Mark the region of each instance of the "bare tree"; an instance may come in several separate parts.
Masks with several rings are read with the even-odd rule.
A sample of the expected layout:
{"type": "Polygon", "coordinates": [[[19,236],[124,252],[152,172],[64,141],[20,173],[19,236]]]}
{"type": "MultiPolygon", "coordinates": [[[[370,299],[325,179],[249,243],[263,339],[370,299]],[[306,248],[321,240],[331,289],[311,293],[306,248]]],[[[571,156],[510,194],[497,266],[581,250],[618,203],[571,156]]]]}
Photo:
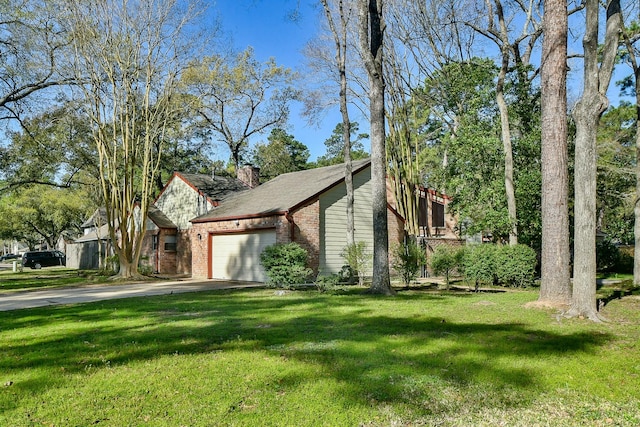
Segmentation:
{"type": "Polygon", "coordinates": [[[622,26],[622,18],[619,0],[608,0],[606,8],[606,28],[603,47],[599,48],[599,0],[586,0],[586,25],[583,39],[584,61],[583,93],[572,114],[576,125],[575,150],[575,170],[574,174],[575,188],[574,231],[574,265],[572,303],[567,316],[584,316],[595,321],[599,320],[595,299],[596,287],[596,198],[597,154],[596,145],[597,129],[600,118],[609,105],[606,94],[610,82],[618,51],[620,33],[622,26]]]}
{"type": "Polygon", "coordinates": [[[342,119],[343,138],[344,146],[343,150],[344,156],[346,193],[346,228],[347,246],[355,246],[354,223],[354,196],[351,153],[351,122],[348,107],[349,103],[348,96],[347,64],[349,26],[354,17],[353,1],[349,0],[321,0],[327,22],[335,44],[335,67],[338,75],[339,91],[339,102],[342,119]]]}
{"type": "Polygon", "coordinates": [[[147,213],[162,152],[161,147],[167,128],[177,111],[178,104],[172,101],[176,93],[178,77],[184,60],[181,56],[187,51],[185,31],[193,20],[203,9],[195,0],[186,3],[179,0],[141,0],[122,2],[111,0],[98,0],[90,2],[75,0],[66,3],[65,12],[73,37],[74,56],[73,61],[75,75],[82,95],[82,108],[92,122],[92,135],[98,151],[100,184],[109,226],[109,235],[119,261],[119,277],[130,278],[138,275],[138,263],[146,226],[147,213]]]}
{"type": "Polygon", "coordinates": [[[389,263],[389,248],[387,210],[386,181],[385,122],[385,85],[383,71],[383,48],[385,25],[383,15],[383,0],[358,0],[360,53],[363,57],[369,81],[370,126],[372,165],[372,197],[374,242],[373,265],[373,279],[370,291],[374,293],[391,294],[389,263]]]}
{"type": "Polygon", "coordinates": [[[205,129],[211,129],[221,142],[229,148],[232,160],[237,168],[241,162],[243,153],[249,146],[251,137],[265,132],[274,127],[284,127],[289,116],[289,104],[298,98],[298,91],[292,86],[297,77],[295,73],[289,69],[278,65],[272,57],[264,65],[256,60],[252,49],[248,48],[233,58],[227,58],[221,55],[212,55],[191,62],[183,75],[182,83],[193,97],[191,105],[202,120],[201,126],[205,129]]]}

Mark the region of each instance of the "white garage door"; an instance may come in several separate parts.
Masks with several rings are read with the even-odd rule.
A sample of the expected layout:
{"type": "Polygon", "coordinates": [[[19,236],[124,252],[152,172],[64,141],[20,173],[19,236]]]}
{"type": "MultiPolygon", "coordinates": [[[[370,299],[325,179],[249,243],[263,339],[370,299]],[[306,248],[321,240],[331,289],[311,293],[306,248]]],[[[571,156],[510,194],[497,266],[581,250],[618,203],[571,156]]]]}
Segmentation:
{"type": "Polygon", "coordinates": [[[264,271],[260,263],[260,255],[265,247],[276,243],[276,237],[275,230],[265,230],[246,233],[239,233],[219,235],[212,236],[212,275],[214,279],[221,279],[266,282],[267,279],[264,271]]]}

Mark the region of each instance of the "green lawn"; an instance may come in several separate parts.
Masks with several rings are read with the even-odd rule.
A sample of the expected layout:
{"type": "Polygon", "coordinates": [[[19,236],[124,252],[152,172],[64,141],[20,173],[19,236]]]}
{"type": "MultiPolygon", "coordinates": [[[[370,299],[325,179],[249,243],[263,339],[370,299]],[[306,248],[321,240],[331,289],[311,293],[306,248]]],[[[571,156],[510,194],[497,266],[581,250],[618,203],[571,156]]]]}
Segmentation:
{"type": "Polygon", "coordinates": [[[612,300],[602,311],[610,321],[603,324],[558,317],[555,312],[525,308],[525,304],[538,298],[535,290],[498,293],[437,292],[418,289],[400,292],[394,297],[376,297],[355,290],[338,294],[322,294],[312,291],[251,290],[184,294],[0,313],[0,426],[431,426],[435,425],[486,426],[635,426],[640,424],[640,298],[634,295],[612,300]]]}
{"type": "Polygon", "coordinates": [[[113,283],[107,275],[95,270],[80,270],[61,267],[51,267],[38,270],[27,268],[22,271],[13,272],[11,268],[0,270],[0,296],[3,293],[22,290],[31,290],[60,287],[77,286],[91,284],[102,284],[113,283]]]}

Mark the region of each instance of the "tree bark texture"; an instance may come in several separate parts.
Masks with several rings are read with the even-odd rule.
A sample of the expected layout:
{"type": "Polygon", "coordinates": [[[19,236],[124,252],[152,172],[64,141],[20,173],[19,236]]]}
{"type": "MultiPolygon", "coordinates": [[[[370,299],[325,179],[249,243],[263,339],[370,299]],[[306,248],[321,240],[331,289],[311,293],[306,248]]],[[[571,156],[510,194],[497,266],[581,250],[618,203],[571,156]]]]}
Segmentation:
{"type": "Polygon", "coordinates": [[[348,21],[343,0],[337,0],[338,16],[340,20],[340,27],[336,26],[328,0],[321,0],[325,13],[326,18],[334,39],[336,52],[335,56],[339,79],[340,90],[339,91],[339,102],[343,125],[343,131],[345,176],[346,196],[346,239],[348,247],[355,245],[354,218],[354,196],[351,151],[351,126],[348,108],[348,100],[347,96],[348,88],[346,69],[347,41],[347,29],[348,21]]]}
{"type": "Polygon", "coordinates": [[[542,126],[541,133],[542,145],[541,149],[542,187],[542,234],[540,302],[555,304],[569,304],[571,298],[570,275],[570,253],[568,203],[568,176],[566,75],[567,77],[567,39],[568,25],[566,0],[544,0],[544,34],[542,52],[541,81],[542,99],[541,112],[542,126]]]}
{"type": "Polygon", "coordinates": [[[635,146],[636,165],[635,169],[636,181],[636,192],[634,204],[634,258],[633,281],[635,286],[640,285],[640,66],[633,43],[625,29],[624,34],[624,39],[629,58],[629,62],[633,69],[636,100],[636,123],[635,146]]]}
{"type": "Polygon", "coordinates": [[[370,92],[369,96],[370,108],[370,126],[372,173],[372,199],[374,243],[373,260],[373,275],[370,293],[391,294],[389,263],[386,181],[385,122],[384,91],[384,81],[382,69],[383,55],[383,38],[384,28],[382,0],[360,0],[359,16],[360,20],[360,34],[361,52],[363,56],[369,80],[370,92]]]}
{"type": "Polygon", "coordinates": [[[606,94],[612,74],[618,47],[618,39],[621,26],[621,18],[619,0],[610,0],[607,6],[607,21],[604,47],[600,53],[598,49],[599,0],[586,0],[586,19],[585,34],[583,38],[584,56],[584,92],[573,113],[576,126],[575,157],[574,258],[574,277],[571,309],[567,315],[574,316],[582,316],[595,320],[599,319],[596,304],[596,222],[597,130],[600,117],[609,105],[606,94]],[[602,59],[599,67],[599,55],[602,59]]]}
{"type": "Polygon", "coordinates": [[[496,8],[500,25],[501,51],[502,60],[496,87],[496,99],[500,115],[501,125],[501,138],[503,143],[504,159],[504,170],[505,192],[507,202],[508,216],[510,222],[509,245],[516,245],[518,242],[517,215],[517,208],[514,181],[514,174],[513,153],[511,137],[511,130],[508,111],[508,106],[504,96],[504,86],[509,66],[510,58],[510,47],[507,26],[505,22],[502,5],[500,1],[496,1],[496,8]]]}

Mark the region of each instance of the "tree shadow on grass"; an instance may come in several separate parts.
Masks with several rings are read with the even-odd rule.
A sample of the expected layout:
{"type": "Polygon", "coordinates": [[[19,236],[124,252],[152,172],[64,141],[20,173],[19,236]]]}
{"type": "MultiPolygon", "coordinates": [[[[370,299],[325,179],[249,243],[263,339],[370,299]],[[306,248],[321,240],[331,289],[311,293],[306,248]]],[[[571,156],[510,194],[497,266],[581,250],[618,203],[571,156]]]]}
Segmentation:
{"type": "MultiPolygon", "coordinates": [[[[4,335],[0,363],[3,382],[29,371],[29,380],[16,382],[11,387],[15,402],[3,398],[2,411],[20,406],[20,393],[33,394],[64,385],[68,374],[80,374],[88,368],[113,367],[173,354],[204,354],[222,351],[243,351],[282,357],[322,367],[321,372],[341,384],[336,394],[345,404],[374,405],[385,403],[415,406],[420,414],[438,410],[455,411],[460,402],[447,407],[438,395],[447,390],[463,398],[482,391],[496,394],[502,389],[519,391],[514,394],[505,393],[503,400],[493,405],[526,405],[521,396],[535,394],[542,386],[537,379],[539,375],[527,362],[540,357],[566,356],[595,351],[611,339],[611,335],[580,332],[562,334],[507,320],[500,323],[463,322],[430,315],[419,307],[437,304],[456,304],[466,296],[414,295],[406,299],[358,295],[332,296],[306,293],[276,297],[270,293],[246,290],[153,297],[0,313],[0,336],[4,335]],[[405,312],[400,307],[409,299],[418,301],[405,312]]],[[[282,387],[294,387],[301,382],[313,382],[318,378],[283,374],[280,383],[282,387]]]]}

